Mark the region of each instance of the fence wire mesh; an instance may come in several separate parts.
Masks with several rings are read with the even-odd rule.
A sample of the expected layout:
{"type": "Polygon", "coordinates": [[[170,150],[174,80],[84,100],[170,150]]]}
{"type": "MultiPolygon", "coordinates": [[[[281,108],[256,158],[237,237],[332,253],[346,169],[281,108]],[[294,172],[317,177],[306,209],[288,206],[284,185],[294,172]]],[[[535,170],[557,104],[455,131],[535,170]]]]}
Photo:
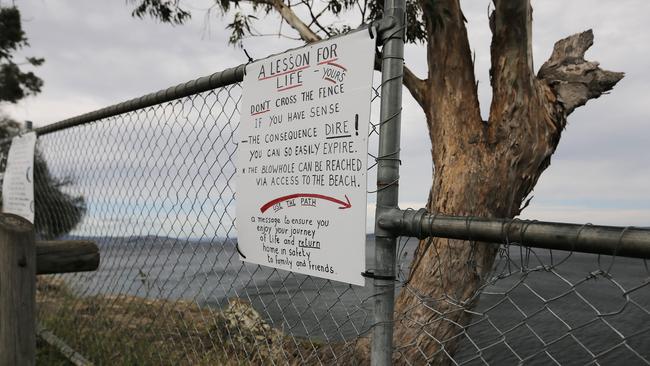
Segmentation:
{"type": "MultiPolygon", "coordinates": [[[[236,84],[40,136],[35,166],[37,227],[39,236],[94,240],[100,248],[101,264],[96,272],[40,277],[38,283],[38,318],[41,324],[66,341],[73,348],[97,364],[356,364],[359,353],[367,352],[367,339],[372,325],[372,280],[360,287],[240,262],[236,249],[237,235],[234,225],[236,198],[235,167],[241,86],[236,84]]],[[[467,294],[454,291],[453,276],[440,276],[439,296],[426,296],[408,279],[412,259],[418,245],[435,254],[431,274],[450,261],[472,264],[474,250],[438,253],[436,241],[403,238],[400,242],[397,285],[398,301],[408,293],[415,301],[395,318],[396,325],[415,335],[412,341],[396,342],[395,361],[405,364],[446,363],[462,365],[499,364],[650,364],[650,273],[646,261],[586,254],[526,248],[524,243],[502,243],[484,278],[460,278],[480,284],[467,294]],[[442,336],[434,328],[447,327],[442,336]]],[[[377,151],[378,92],[375,88],[369,152],[377,151]]],[[[367,268],[374,267],[372,235],[367,240],[367,268]]],[[[373,155],[369,155],[369,183],[374,185],[376,175],[373,155]]]]}
{"type": "MultiPolygon", "coordinates": [[[[452,273],[436,276],[435,272],[446,267],[445,262],[459,261],[468,267],[476,266],[474,250],[467,250],[465,256],[456,257],[438,250],[435,239],[426,239],[420,244],[436,254],[431,274],[440,290],[436,297],[422,295],[422,290],[409,279],[410,266],[399,268],[399,279],[402,289],[414,298],[417,304],[400,313],[394,321],[412,328],[412,332],[420,337],[403,342],[395,348],[395,357],[405,364],[439,363],[462,365],[512,364],[541,365],[613,364],[638,365],[650,365],[650,273],[646,260],[563,251],[530,248],[524,243],[506,242],[499,246],[495,262],[476,290],[471,292],[461,292],[466,288],[455,286],[453,281],[472,281],[471,278],[454,278],[452,273]],[[416,322],[413,318],[422,319],[419,312],[429,315],[426,322],[416,322]],[[446,329],[442,333],[437,328],[446,329]]],[[[417,238],[403,238],[400,244],[400,255],[404,257],[417,248],[417,238]]]]}
{"type": "MultiPolygon", "coordinates": [[[[40,137],[38,147],[40,158],[48,164],[35,175],[58,177],[59,185],[47,185],[45,195],[61,197],[37,208],[38,214],[47,217],[67,216],[71,211],[64,207],[67,201],[76,200],[84,216],[67,238],[88,238],[96,241],[100,248],[101,264],[97,272],[50,276],[39,279],[39,320],[89,359],[101,363],[129,364],[322,363],[339,362],[350,352],[356,340],[370,328],[370,289],[359,287],[240,262],[236,248],[237,238],[234,225],[236,197],[235,167],[241,86],[234,84],[222,88],[56,132],[40,137]]],[[[66,223],[55,222],[60,228],[37,226],[37,231],[45,235],[67,231],[66,223]]],[[[376,128],[371,128],[373,138],[377,136],[376,128]]]]}

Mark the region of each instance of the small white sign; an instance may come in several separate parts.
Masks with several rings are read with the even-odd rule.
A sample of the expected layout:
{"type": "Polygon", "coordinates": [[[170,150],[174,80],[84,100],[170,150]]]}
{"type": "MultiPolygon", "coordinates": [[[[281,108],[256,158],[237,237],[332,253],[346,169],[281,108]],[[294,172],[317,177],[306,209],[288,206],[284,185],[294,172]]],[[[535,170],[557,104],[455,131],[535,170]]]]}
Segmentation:
{"type": "Polygon", "coordinates": [[[36,140],[36,135],[33,131],[12,139],[11,146],[8,153],[5,173],[4,174],[2,190],[2,211],[6,213],[12,213],[23,217],[33,223],[34,221],[34,195],[33,180],[34,152],[36,140]]]}
{"type": "Polygon", "coordinates": [[[295,272],[364,286],[366,223],[367,199],[367,152],[375,45],[368,32],[359,31],[348,35],[302,47],[247,65],[244,79],[237,162],[237,217],[238,245],[245,261],[295,272]]]}

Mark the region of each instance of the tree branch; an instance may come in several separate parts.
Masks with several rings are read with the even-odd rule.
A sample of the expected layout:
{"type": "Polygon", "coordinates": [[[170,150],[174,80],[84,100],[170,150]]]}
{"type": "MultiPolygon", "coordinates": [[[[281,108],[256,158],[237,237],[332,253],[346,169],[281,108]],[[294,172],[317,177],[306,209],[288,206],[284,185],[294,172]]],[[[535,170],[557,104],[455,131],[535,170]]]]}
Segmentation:
{"type": "Polygon", "coordinates": [[[282,17],[292,28],[298,32],[302,40],[303,40],[307,43],[315,42],[321,40],[321,37],[311,30],[308,25],[303,22],[295,13],[292,9],[287,6],[282,0],[267,0],[263,2],[272,5],[276,10],[282,17]]]}
{"type": "Polygon", "coordinates": [[[530,4],[530,0],[494,0],[495,8],[490,17],[490,28],[492,31],[492,47],[491,45],[493,71],[497,72],[500,70],[494,66],[503,63],[505,67],[511,67],[521,63],[529,67],[526,70],[533,74],[532,39],[532,30],[533,10],[530,4]]]}
{"type": "MultiPolygon", "coordinates": [[[[445,154],[450,152],[449,147],[435,142],[442,136],[461,136],[471,130],[474,135],[482,132],[483,126],[480,114],[474,69],[464,17],[459,0],[443,0],[431,1],[421,0],[420,4],[423,10],[427,36],[427,56],[428,70],[425,109],[430,134],[433,144],[433,155],[435,160],[443,154],[443,150],[447,149],[445,154]]],[[[459,140],[455,141],[459,150],[464,142],[459,140]]],[[[438,167],[442,163],[438,161],[433,163],[438,167]]]]}
{"type": "Polygon", "coordinates": [[[522,61],[527,65],[530,72],[533,73],[532,44],[532,8],[529,0],[494,0],[495,8],[490,17],[490,25],[493,35],[492,47],[493,57],[493,61],[499,57],[509,57],[505,61],[512,64],[522,61]]]}
{"type": "Polygon", "coordinates": [[[538,73],[538,79],[545,81],[554,91],[558,100],[564,107],[567,116],[577,108],[586,104],[587,100],[597,98],[614,87],[625,75],[621,72],[614,72],[601,69],[598,62],[585,61],[584,57],[585,53],[593,44],[594,36],[592,30],[587,31],[573,35],[556,42],[552,55],[542,66],[538,73]]]}
{"type": "Polygon", "coordinates": [[[306,0],[302,0],[302,4],[304,4],[307,8],[311,17],[312,21],[311,22],[308,26],[309,27],[314,24],[329,37],[331,36],[330,32],[323,26],[322,25],[318,20],[323,13],[323,11],[322,11],[317,15],[316,16],[313,12],[313,4],[309,4],[306,0]]]}
{"type": "Polygon", "coordinates": [[[424,108],[426,104],[427,86],[427,82],[419,78],[406,66],[404,66],[403,71],[403,85],[408,89],[410,93],[422,108],[424,108]]]}
{"type": "Polygon", "coordinates": [[[495,8],[490,17],[490,25],[493,35],[491,46],[491,66],[490,73],[493,96],[490,115],[490,120],[496,123],[491,125],[496,128],[503,112],[497,109],[511,106],[516,108],[516,101],[524,101],[532,97],[537,93],[534,84],[534,78],[532,52],[532,8],[529,0],[494,0],[495,8]]]}
{"type": "MultiPolygon", "coordinates": [[[[288,24],[299,33],[301,39],[308,43],[315,42],[323,39],[317,34],[295,14],[295,12],[280,0],[251,0],[254,2],[273,6],[288,24]]],[[[404,71],[403,83],[417,102],[424,107],[425,104],[427,85],[425,81],[417,77],[409,68],[405,66],[404,71]]],[[[311,7],[309,10],[312,20],[312,24],[316,24],[322,30],[326,33],[329,33],[319,24],[318,19],[326,9],[316,14],[313,13],[311,7]]],[[[381,61],[376,59],[375,64],[375,69],[380,70],[381,61]]],[[[301,3],[309,7],[305,0],[302,0],[301,3]]]]}

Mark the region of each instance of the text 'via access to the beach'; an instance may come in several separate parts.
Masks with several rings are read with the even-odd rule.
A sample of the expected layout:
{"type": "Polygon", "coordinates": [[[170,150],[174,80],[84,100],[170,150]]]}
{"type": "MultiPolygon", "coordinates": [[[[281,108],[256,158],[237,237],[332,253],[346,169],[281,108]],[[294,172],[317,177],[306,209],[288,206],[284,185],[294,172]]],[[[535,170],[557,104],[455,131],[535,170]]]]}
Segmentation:
{"type": "Polygon", "coordinates": [[[367,31],[360,31],[285,52],[247,65],[244,79],[237,159],[237,238],[242,260],[253,263],[358,285],[364,285],[366,224],[367,204],[367,153],[375,43],[367,31]]]}

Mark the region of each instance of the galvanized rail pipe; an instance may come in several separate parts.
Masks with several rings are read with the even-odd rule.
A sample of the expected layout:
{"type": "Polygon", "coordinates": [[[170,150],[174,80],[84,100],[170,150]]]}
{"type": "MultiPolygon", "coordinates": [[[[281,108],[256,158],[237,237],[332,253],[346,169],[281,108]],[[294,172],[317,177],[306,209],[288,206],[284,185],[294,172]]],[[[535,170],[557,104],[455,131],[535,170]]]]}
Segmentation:
{"type": "Polygon", "coordinates": [[[245,71],[245,64],[244,64],[193,80],[136,98],[91,112],[74,117],[34,129],[37,135],[42,135],[91,122],[167,102],[236,83],[242,81],[245,71]]]}
{"type": "MultiPolygon", "coordinates": [[[[245,64],[237,66],[183,83],[155,92],[151,93],[100,109],[33,129],[37,136],[43,135],[103,119],[164,103],[177,99],[185,97],[233,84],[242,81],[245,71],[245,64]]],[[[0,140],[0,146],[10,143],[13,137],[9,137],[0,140]]]]}
{"type": "MultiPolygon", "coordinates": [[[[391,18],[392,27],[385,29],[379,37],[383,44],[381,70],[382,76],[379,139],[379,149],[377,159],[377,194],[376,217],[380,217],[387,211],[395,210],[398,206],[398,192],[402,97],[402,90],[405,24],[405,0],[384,0],[384,18],[391,18]]],[[[376,366],[387,366],[392,364],[393,342],[393,321],[395,286],[396,246],[396,237],[392,232],[384,229],[375,223],[375,260],[374,267],[368,275],[373,278],[374,304],[374,322],[371,347],[371,365],[376,366]]]]}
{"type": "Polygon", "coordinates": [[[429,213],[424,210],[401,210],[397,209],[384,213],[377,221],[379,226],[398,235],[422,238],[429,237],[438,237],[496,243],[516,243],[523,246],[529,247],[639,258],[650,258],[650,229],[630,227],[600,226],[536,221],[532,220],[506,219],[437,215],[429,213]]]}

